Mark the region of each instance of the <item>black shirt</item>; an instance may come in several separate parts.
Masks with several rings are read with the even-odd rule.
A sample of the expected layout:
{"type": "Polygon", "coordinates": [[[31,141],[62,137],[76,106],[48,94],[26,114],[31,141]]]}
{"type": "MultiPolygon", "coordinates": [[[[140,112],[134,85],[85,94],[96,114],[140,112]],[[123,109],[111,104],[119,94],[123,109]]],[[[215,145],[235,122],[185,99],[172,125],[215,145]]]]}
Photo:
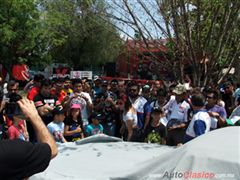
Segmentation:
{"type": "Polygon", "coordinates": [[[0,141],[0,178],[6,180],[18,180],[26,178],[43,171],[47,168],[51,159],[51,150],[49,145],[44,143],[40,143],[34,144],[20,140],[16,139],[17,140],[4,140],[0,141]]]}
{"type": "MultiPolygon", "coordinates": [[[[79,119],[78,121],[74,121],[71,117],[67,117],[69,118],[66,118],[64,122],[65,126],[69,126],[69,129],[67,130],[71,131],[75,130],[79,126],[82,130],[83,132],[83,124],[81,120],[79,119]]],[[[70,136],[65,136],[65,139],[69,142],[74,141],[74,139],[79,138],[81,138],[81,134],[80,133],[76,133],[70,136]]]]}
{"type": "Polygon", "coordinates": [[[146,133],[147,135],[154,131],[155,132],[160,135],[161,138],[166,138],[167,134],[167,132],[166,127],[162,124],[157,125],[159,126],[153,127],[151,123],[149,123],[148,127],[147,125],[146,133]]]}
{"type": "MultiPolygon", "coordinates": [[[[61,105],[56,96],[51,95],[48,97],[43,96],[41,93],[37,95],[34,99],[34,103],[36,108],[38,108],[45,105],[46,104],[50,105],[49,106],[54,108],[55,107],[61,105]]],[[[45,125],[48,125],[53,119],[52,113],[47,114],[49,115],[41,116],[41,117],[45,125]]]]}

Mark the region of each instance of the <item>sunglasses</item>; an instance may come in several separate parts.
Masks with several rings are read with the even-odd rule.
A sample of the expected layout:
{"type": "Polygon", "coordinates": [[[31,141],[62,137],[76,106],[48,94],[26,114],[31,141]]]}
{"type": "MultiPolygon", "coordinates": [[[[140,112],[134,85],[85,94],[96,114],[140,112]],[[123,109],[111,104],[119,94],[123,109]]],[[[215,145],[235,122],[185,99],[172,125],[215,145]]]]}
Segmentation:
{"type": "Polygon", "coordinates": [[[18,89],[9,89],[9,91],[18,91],[18,89]]]}
{"type": "Polygon", "coordinates": [[[74,88],[82,87],[82,85],[77,85],[73,87],[76,87],[74,88]]]}
{"type": "Polygon", "coordinates": [[[130,92],[137,92],[137,89],[130,89],[130,92]]]}
{"type": "Polygon", "coordinates": [[[214,99],[214,97],[210,96],[206,96],[207,99],[214,99]]]}

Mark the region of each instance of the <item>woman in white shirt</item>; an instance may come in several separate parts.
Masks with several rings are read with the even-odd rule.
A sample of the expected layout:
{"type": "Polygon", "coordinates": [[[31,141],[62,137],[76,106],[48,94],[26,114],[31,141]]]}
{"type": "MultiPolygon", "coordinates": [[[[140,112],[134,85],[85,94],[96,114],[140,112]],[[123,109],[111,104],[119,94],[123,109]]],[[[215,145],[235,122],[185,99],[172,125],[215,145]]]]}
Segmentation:
{"type": "Polygon", "coordinates": [[[137,129],[137,121],[138,123],[137,116],[137,112],[130,101],[129,99],[129,97],[125,103],[123,115],[123,120],[127,128],[127,134],[128,132],[127,141],[131,141],[134,139],[132,139],[134,131],[134,129],[137,129]]]}

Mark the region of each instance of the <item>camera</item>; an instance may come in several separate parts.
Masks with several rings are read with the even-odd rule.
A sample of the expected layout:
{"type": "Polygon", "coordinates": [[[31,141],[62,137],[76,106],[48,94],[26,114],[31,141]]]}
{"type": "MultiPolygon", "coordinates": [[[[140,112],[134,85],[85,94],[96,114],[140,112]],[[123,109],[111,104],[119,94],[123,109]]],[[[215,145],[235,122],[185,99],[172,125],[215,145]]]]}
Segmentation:
{"type": "Polygon", "coordinates": [[[19,116],[23,115],[19,106],[17,103],[17,101],[18,101],[23,98],[18,94],[16,93],[12,93],[10,94],[9,95],[9,100],[10,101],[6,102],[5,109],[5,114],[8,116],[19,116]]]}

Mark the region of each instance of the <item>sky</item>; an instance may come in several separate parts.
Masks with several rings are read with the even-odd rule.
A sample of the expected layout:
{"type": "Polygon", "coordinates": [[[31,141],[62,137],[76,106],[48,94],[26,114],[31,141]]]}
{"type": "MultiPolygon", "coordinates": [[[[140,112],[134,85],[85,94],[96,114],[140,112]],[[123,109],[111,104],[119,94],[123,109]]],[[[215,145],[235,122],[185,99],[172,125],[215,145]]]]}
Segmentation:
{"type": "MultiPolygon", "coordinates": [[[[161,37],[162,37],[162,33],[159,28],[155,28],[154,24],[150,19],[150,18],[138,2],[138,0],[128,0],[129,5],[133,11],[134,15],[138,18],[139,25],[143,31],[144,30],[146,32],[146,30],[150,32],[148,33],[151,34],[151,37],[146,33],[146,36],[150,38],[157,39],[161,37]]],[[[133,22],[133,20],[129,14],[128,15],[127,10],[124,5],[123,0],[106,0],[110,7],[108,11],[108,12],[113,14],[116,17],[123,19],[124,21],[133,22]]],[[[127,33],[124,33],[120,31],[120,34],[124,39],[129,38],[133,38],[135,34],[135,30],[127,23],[125,23],[122,21],[117,21],[115,20],[117,27],[118,27],[127,33]]],[[[154,17],[159,23],[159,24],[163,25],[162,20],[158,12],[157,11],[158,9],[155,0],[141,0],[146,6],[154,17]]]]}

